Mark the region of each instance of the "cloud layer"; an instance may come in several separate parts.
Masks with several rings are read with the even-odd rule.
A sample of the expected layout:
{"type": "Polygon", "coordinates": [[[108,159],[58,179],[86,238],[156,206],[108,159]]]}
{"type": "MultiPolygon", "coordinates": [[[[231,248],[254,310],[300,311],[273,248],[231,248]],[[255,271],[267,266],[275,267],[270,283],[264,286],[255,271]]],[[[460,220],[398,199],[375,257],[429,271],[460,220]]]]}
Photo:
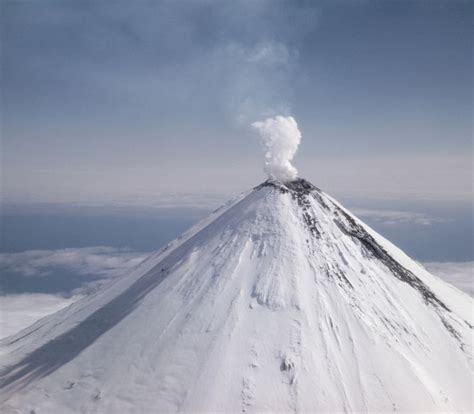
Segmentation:
{"type": "Polygon", "coordinates": [[[418,225],[427,226],[437,223],[441,223],[446,222],[446,219],[430,216],[426,214],[417,212],[409,211],[378,209],[355,208],[351,211],[358,216],[365,219],[369,219],[374,222],[381,223],[387,225],[395,225],[405,223],[409,223],[418,225]]]}
{"type": "Polygon", "coordinates": [[[53,313],[69,305],[81,297],[78,295],[67,298],[58,295],[42,294],[20,294],[16,295],[0,296],[0,339],[13,334],[29,326],[38,320],[45,316],[53,313]]]}
{"type": "Polygon", "coordinates": [[[30,325],[42,317],[55,312],[72,303],[80,298],[97,290],[109,279],[122,274],[142,261],[148,254],[141,252],[135,252],[128,249],[100,246],[83,248],[70,248],[55,250],[34,250],[16,253],[0,253],[0,272],[2,276],[0,287],[0,310],[0,339],[13,334],[30,325]]]}
{"type": "MultiPolygon", "coordinates": [[[[8,291],[4,283],[14,283],[14,278],[24,280],[23,293],[17,288],[14,294],[8,294],[0,295],[0,338],[13,334],[33,323],[37,320],[66,306],[85,295],[97,290],[107,280],[121,274],[137,264],[146,257],[146,253],[108,247],[91,247],[87,248],[72,248],[56,250],[39,250],[16,253],[0,253],[0,271],[2,275],[10,274],[13,278],[3,278],[0,287],[3,292],[8,291]],[[53,294],[37,293],[43,291],[34,282],[39,280],[40,284],[57,283],[62,279],[73,279],[73,284],[63,284],[64,290],[55,290],[53,294]],[[90,274],[97,274],[100,278],[89,278],[90,274]],[[53,274],[60,279],[50,279],[53,274]],[[58,276],[58,269],[62,270],[58,276]]],[[[423,264],[430,272],[474,297],[473,275],[474,261],[468,262],[428,262],[423,264]]]]}
{"type": "Polygon", "coordinates": [[[109,277],[113,275],[118,271],[130,268],[136,265],[145,258],[145,254],[130,251],[124,248],[117,248],[101,246],[96,247],[76,248],[68,248],[56,250],[34,250],[16,253],[4,253],[0,254],[0,270],[14,272],[30,277],[46,276],[53,270],[57,268],[73,271],[79,274],[84,275],[94,274],[100,276],[109,277]]]}
{"type": "Polygon", "coordinates": [[[119,275],[138,264],[148,255],[142,252],[135,252],[128,249],[100,246],[83,248],[70,248],[55,250],[33,250],[16,253],[0,253],[0,271],[3,275],[0,287],[0,292],[7,293],[20,293],[24,292],[51,293],[67,295],[82,293],[88,293],[97,289],[106,280],[119,275]]]}
{"type": "Polygon", "coordinates": [[[423,263],[424,266],[428,271],[467,293],[474,297],[474,261],[467,262],[427,262],[423,263]]]}
{"type": "MultiPolygon", "coordinates": [[[[48,279],[51,275],[58,276],[56,272],[60,271],[59,277],[63,279],[74,278],[77,283],[75,293],[87,293],[98,288],[97,280],[103,281],[117,276],[140,263],[150,253],[132,251],[128,249],[101,246],[82,248],[71,248],[55,250],[34,250],[17,253],[0,253],[0,273],[9,274],[14,278],[20,278],[27,281],[25,285],[32,284],[36,281],[48,283],[48,279]],[[91,275],[97,277],[91,279],[91,275]]],[[[427,270],[470,294],[474,294],[473,280],[474,274],[474,261],[466,262],[427,262],[423,263],[427,270]]],[[[5,283],[11,283],[13,278],[3,278],[0,290],[5,293],[6,289],[5,283]]],[[[25,288],[25,292],[35,292],[25,288]]],[[[55,293],[70,293],[70,291],[60,292],[55,293]]]]}

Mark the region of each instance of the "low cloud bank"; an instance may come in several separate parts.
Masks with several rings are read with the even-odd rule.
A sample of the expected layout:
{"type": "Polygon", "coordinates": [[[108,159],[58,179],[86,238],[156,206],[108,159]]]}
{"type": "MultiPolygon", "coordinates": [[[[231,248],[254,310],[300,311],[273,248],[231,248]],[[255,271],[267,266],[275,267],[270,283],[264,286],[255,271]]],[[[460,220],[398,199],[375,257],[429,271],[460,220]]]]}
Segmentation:
{"type": "MultiPolygon", "coordinates": [[[[10,278],[2,278],[0,301],[0,338],[13,334],[30,325],[40,318],[57,311],[99,288],[106,281],[121,274],[141,262],[149,254],[144,252],[135,252],[128,249],[102,247],[73,248],[54,250],[35,250],[16,253],[0,253],[0,273],[5,274],[10,274],[10,278]],[[39,289],[46,284],[54,282],[57,286],[59,281],[66,281],[72,279],[72,284],[59,284],[58,288],[50,293],[38,293],[48,291],[39,289]],[[9,289],[6,283],[14,283],[15,278],[24,282],[13,289],[9,289]],[[90,279],[91,273],[97,277],[90,279]]],[[[474,261],[468,262],[428,262],[423,264],[427,270],[474,297],[473,275],[474,261]]]]}
{"type": "Polygon", "coordinates": [[[16,253],[4,253],[0,254],[0,270],[16,272],[26,276],[44,276],[51,272],[52,268],[61,267],[82,274],[94,274],[104,276],[110,276],[118,270],[125,269],[135,266],[147,256],[144,254],[131,251],[127,249],[101,246],[96,247],[76,248],[68,248],[56,250],[33,250],[16,253]]]}
{"type": "Polygon", "coordinates": [[[424,267],[430,272],[472,296],[474,296],[474,285],[473,281],[474,277],[474,261],[470,261],[468,262],[427,262],[423,263],[424,267]]]}
{"type": "MultiPolygon", "coordinates": [[[[4,275],[10,275],[10,277],[3,277],[0,286],[0,293],[42,293],[33,288],[29,291],[27,287],[50,283],[50,277],[65,279],[73,279],[77,285],[74,290],[64,291],[57,290],[53,293],[67,295],[88,293],[101,285],[100,281],[106,280],[119,275],[137,265],[148,256],[149,252],[139,252],[124,248],[118,248],[101,246],[81,248],[70,248],[54,250],[33,250],[16,253],[0,253],[0,272],[4,275]],[[21,279],[25,287],[25,291],[10,290],[8,284],[16,279],[21,279]]],[[[427,270],[443,279],[469,294],[474,295],[473,279],[474,275],[474,261],[466,262],[427,262],[423,263],[427,270]]],[[[427,224],[422,219],[405,212],[380,212],[381,219],[385,217],[391,222],[421,220],[420,224],[427,224]]],[[[369,212],[378,214],[377,210],[365,210],[369,212]]]]}
{"type": "Polygon", "coordinates": [[[61,296],[46,294],[27,294],[0,296],[0,339],[16,333],[34,323],[43,317],[53,313],[71,304],[82,296],[77,295],[67,298],[61,296]]]}
{"type": "Polygon", "coordinates": [[[33,250],[16,253],[0,253],[0,271],[3,275],[0,286],[0,293],[6,294],[17,293],[46,293],[61,294],[65,296],[89,293],[95,290],[107,280],[121,274],[137,265],[146,257],[148,253],[132,251],[128,249],[101,246],[81,248],[70,248],[54,250],[33,250]]]}
{"type": "Polygon", "coordinates": [[[408,211],[377,209],[354,208],[351,211],[356,215],[362,218],[386,225],[395,225],[405,223],[410,223],[418,225],[427,226],[437,223],[443,223],[447,221],[446,219],[430,216],[423,213],[408,211]]]}
{"type": "Polygon", "coordinates": [[[136,252],[128,249],[100,246],[83,248],[70,248],[54,250],[33,250],[16,253],[0,253],[0,272],[2,276],[0,286],[0,339],[9,336],[27,327],[43,317],[53,313],[71,304],[80,298],[97,290],[107,281],[114,277],[118,276],[140,263],[148,254],[144,252],[136,252]]]}

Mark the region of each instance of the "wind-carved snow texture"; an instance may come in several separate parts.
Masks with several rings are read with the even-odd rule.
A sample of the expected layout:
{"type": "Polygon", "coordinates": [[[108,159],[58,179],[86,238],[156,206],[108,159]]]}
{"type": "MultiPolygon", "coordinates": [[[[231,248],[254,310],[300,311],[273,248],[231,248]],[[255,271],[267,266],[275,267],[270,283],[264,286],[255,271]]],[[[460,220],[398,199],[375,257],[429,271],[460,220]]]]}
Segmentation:
{"type": "Polygon", "coordinates": [[[2,341],[2,412],[38,412],[57,413],[80,412],[204,412],[403,411],[472,411],[472,298],[436,278],[306,180],[300,179],[285,183],[269,180],[213,213],[210,217],[98,292],[2,341]]]}

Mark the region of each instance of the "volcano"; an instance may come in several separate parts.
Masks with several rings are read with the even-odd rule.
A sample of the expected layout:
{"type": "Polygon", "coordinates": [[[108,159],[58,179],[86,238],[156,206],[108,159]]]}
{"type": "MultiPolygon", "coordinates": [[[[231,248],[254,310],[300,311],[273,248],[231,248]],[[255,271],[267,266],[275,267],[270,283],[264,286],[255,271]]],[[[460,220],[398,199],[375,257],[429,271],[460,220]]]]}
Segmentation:
{"type": "Polygon", "coordinates": [[[42,320],[2,342],[1,386],[4,412],[47,413],[270,412],[318,412],[459,411],[472,412],[472,354],[473,306],[472,298],[434,276],[312,184],[302,179],[284,183],[270,179],[212,213],[208,218],[124,275],[114,280],[99,291],[42,320]]]}

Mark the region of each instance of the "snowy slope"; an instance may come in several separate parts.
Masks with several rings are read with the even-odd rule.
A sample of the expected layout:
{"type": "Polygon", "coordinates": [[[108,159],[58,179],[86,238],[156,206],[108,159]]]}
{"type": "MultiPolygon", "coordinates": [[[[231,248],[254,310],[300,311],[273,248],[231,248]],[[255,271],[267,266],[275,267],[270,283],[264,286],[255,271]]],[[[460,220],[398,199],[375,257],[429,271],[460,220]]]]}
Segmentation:
{"type": "Polygon", "coordinates": [[[2,387],[3,409],[10,412],[61,413],[76,412],[99,413],[201,412],[350,411],[472,411],[472,298],[432,275],[340,206],[337,202],[302,179],[285,185],[269,180],[223,208],[135,268],[100,291],[44,319],[2,343],[2,387]]]}

